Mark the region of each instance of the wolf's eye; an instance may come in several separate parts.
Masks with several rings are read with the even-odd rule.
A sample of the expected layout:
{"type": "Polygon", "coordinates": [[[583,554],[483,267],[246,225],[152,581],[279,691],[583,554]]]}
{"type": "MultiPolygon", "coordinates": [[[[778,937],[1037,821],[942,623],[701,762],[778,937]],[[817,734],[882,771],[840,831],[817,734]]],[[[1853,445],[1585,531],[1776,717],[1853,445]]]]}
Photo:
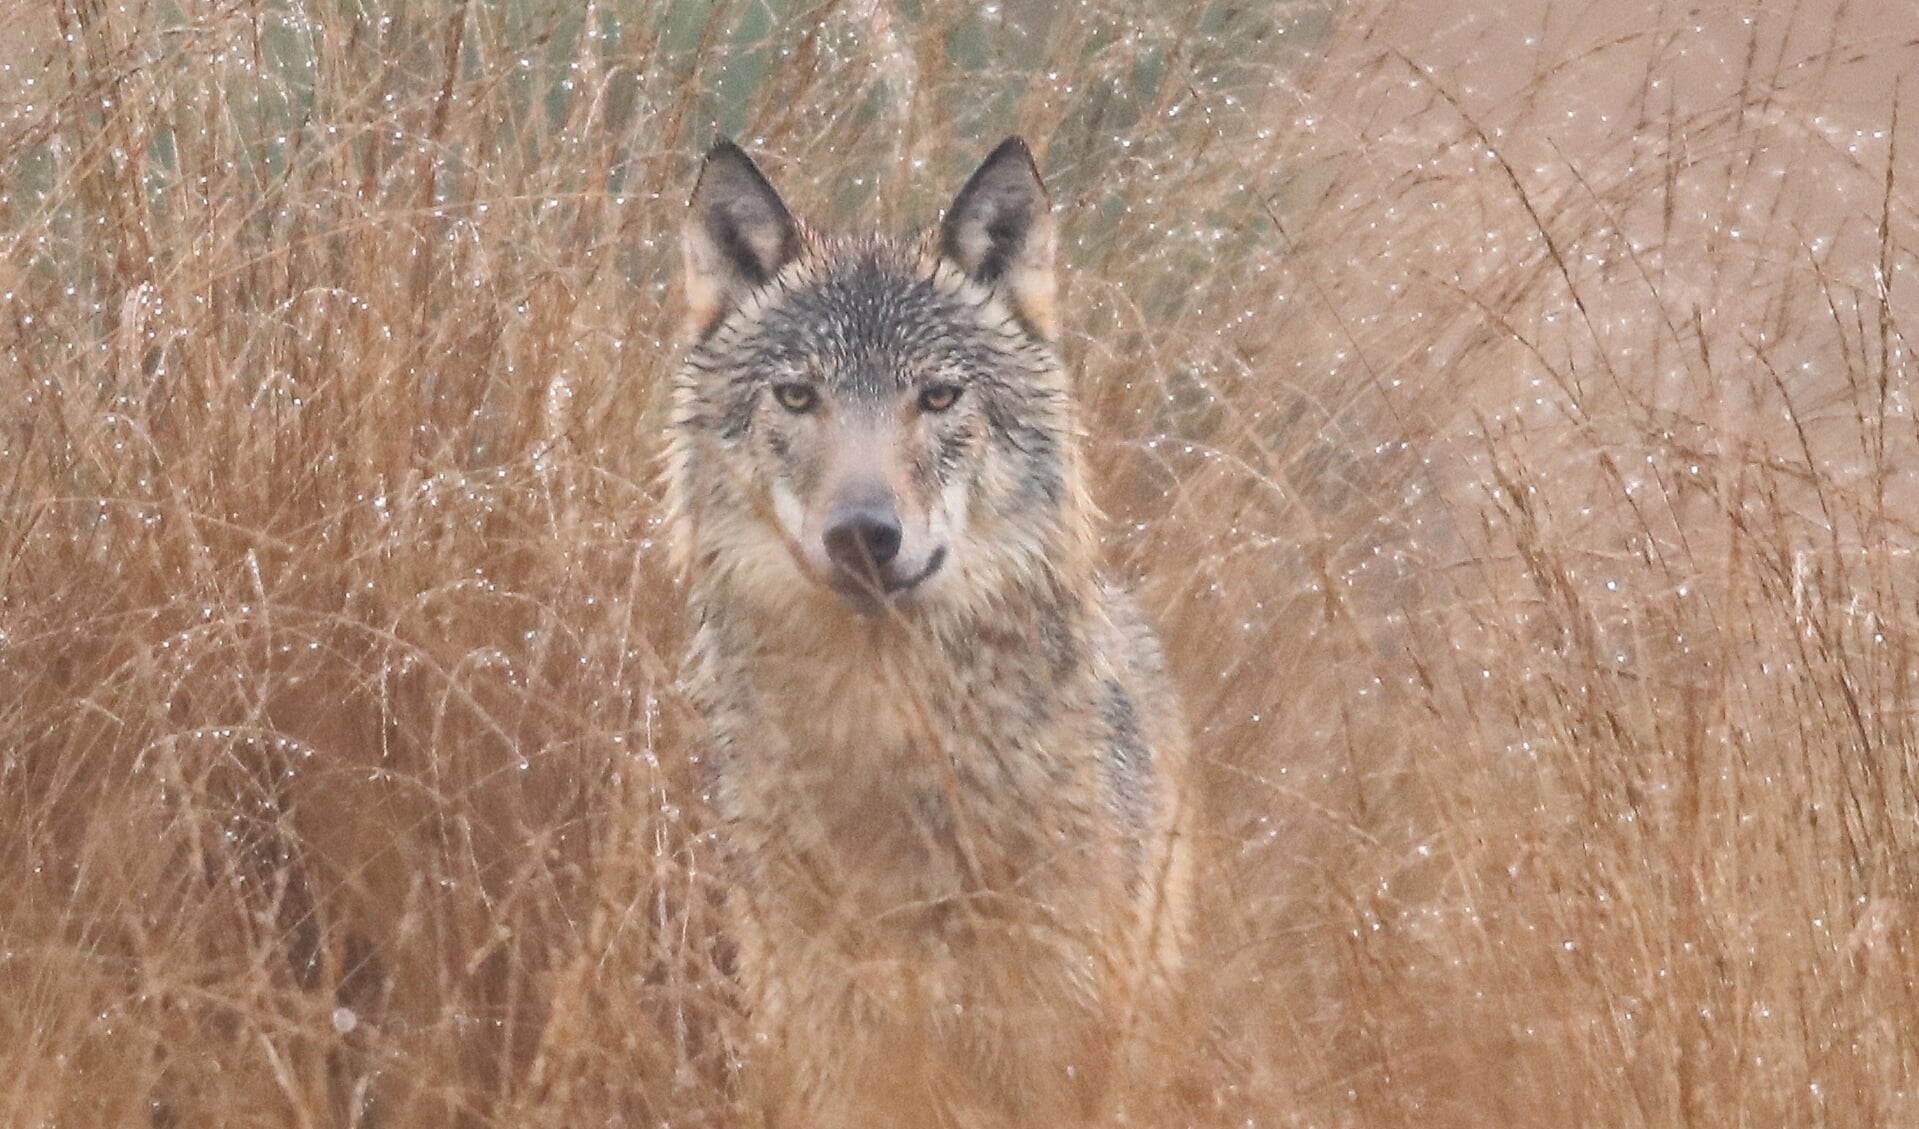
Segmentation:
{"type": "Polygon", "coordinates": [[[918,400],[919,409],[924,412],[938,413],[947,411],[953,407],[961,396],[962,390],[958,385],[942,383],[928,386],[921,391],[918,400]]]}
{"type": "Polygon", "coordinates": [[[819,398],[817,390],[811,384],[799,382],[790,382],[773,385],[773,396],[782,408],[797,414],[803,414],[811,411],[817,406],[819,398]]]}

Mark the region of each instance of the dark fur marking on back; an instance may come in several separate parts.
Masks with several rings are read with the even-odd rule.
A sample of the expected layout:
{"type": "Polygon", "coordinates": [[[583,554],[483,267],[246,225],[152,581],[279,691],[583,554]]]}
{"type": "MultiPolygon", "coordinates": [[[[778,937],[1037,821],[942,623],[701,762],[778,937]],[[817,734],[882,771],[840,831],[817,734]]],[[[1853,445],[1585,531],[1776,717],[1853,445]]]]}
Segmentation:
{"type": "Polygon", "coordinates": [[[1100,704],[1100,716],[1109,731],[1110,741],[1105,766],[1115,811],[1121,819],[1128,865],[1128,889],[1136,891],[1139,883],[1146,835],[1149,828],[1153,770],[1153,753],[1145,738],[1143,727],[1132,698],[1118,680],[1107,679],[1100,704]]]}

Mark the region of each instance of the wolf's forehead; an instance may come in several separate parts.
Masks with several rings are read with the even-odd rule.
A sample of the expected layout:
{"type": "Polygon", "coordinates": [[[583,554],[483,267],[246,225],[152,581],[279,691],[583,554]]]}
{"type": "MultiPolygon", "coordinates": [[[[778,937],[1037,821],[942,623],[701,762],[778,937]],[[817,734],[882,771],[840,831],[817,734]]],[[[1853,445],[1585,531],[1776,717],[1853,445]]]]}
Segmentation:
{"type": "Polygon", "coordinates": [[[841,369],[872,364],[930,363],[975,351],[989,343],[982,331],[977,302],[949,272],[941,273],[932,261],[889,248],[847,255],[829,255],[802,264],[779,286],[777,295],[762,310],[754,328],[760,351],[788,362],[809,365],[829,376],[841,369]]]}

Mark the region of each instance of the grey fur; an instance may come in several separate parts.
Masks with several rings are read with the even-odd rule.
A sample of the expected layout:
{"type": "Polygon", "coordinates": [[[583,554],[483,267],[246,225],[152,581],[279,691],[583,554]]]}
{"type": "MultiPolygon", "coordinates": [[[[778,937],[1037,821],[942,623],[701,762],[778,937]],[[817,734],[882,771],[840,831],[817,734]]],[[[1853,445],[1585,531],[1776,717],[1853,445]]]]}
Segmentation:
{"type": "Polygon", "coordinates": [[[958,195],[937,240],[821,238],[795,222],[796,246],[783,244],[785,206],[737,148],[716,148],[694,197],[686,234],[693,343],[675,387],[670,483],[694,631],[686,677],[713,739],[744,990],[763,1041],[756,1072],[776,1124],[812,1126],[1083,1124],[1099,1119],[1142,1021],[1164,1001],[1179,957],[1190,871],[1182,789],[1186,741],[1155,639],[1130,602],[1098,581],[1094,511],[1081,478],[1075,403],[1051,340],[1052,223],[1032,156],[1017,141],[1002,145],[958,195]],[[899,517],[900,556],[869,575],[821,549],[821,523],[854,503],[899,517]]]}

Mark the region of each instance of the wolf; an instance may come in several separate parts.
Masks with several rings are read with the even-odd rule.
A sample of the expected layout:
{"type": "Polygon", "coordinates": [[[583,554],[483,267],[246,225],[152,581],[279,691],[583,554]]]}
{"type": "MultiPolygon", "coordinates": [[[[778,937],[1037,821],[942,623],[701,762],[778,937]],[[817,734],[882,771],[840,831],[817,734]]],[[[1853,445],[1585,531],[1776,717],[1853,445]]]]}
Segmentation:
{"type": "Polygon", "coordinates": [[[1059,352],[1052,205],[1028,146],[1010,137],[965,181],[936,231],[909,238],[824,236],[798,220],[751,157],[724,140],[705,157],[683,230],[688,349],[673,386],[667,469],[673,536],[687,583],[690,636],[684,682],[708,729],[740,984],[751,1023],[750,1069],[771,1125],[819,1127],[1075,1125],[1115,1119],[1119,1077],[1147,1066],[1153,1022],[1168,1013],[1187,928],[1192,866],[1186,736],[1157,638],[1127,594],[1101,580],[1096,508],[1088,495],[1075,398],[1059,352]]]}

